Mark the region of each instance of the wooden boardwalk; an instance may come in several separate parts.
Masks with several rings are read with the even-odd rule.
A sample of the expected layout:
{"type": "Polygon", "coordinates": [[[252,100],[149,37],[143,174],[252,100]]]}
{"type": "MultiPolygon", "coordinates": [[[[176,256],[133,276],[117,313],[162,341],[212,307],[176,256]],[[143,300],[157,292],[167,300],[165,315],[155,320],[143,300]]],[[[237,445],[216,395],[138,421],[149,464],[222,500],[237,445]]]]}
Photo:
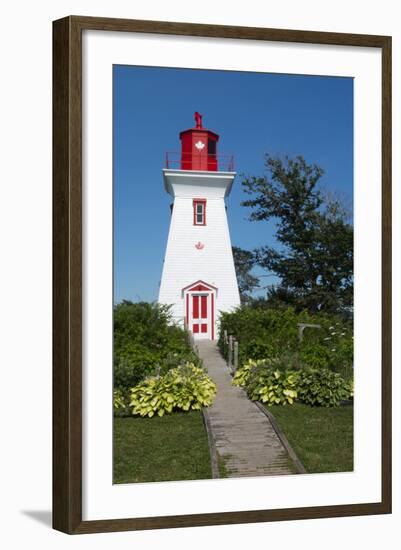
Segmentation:
{"type": "Polygon", "coordinates": [[[276,433],[270,421],[258,407],[255,403],[250,401],[243,390],[232,385],[232,380],[227,366],[219,351],[216,343],[208,340],[196,342],[204,366],[217,386],[217,393],[214,403],[207,411],[212,442],[217,452],[219,461],[223,461],[229,477],[281,475],[297,473],[295,468],[286,450],[276,433]]]}

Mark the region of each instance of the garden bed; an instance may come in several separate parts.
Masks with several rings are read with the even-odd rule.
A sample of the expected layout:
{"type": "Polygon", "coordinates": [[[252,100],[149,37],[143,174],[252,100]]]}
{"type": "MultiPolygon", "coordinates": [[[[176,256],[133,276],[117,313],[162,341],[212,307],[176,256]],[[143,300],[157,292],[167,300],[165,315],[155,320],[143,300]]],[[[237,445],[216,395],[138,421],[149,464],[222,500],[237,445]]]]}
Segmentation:
{"type": "Polygon", "coordinates": [[[270,406],[266,407],[274,416],[308,473],[335,472],[353,471],[353,405],[328,408],[322,407],[313,407],[299,403],[288,406],[270,406]]]}
{"type": "Polygon", "coordinates": [[[114,418],[114,460],[113,483],[123,483],[207,479],[212,477],[207,436],[200,410],[183,413],[179,412],[161,417],[145,418],[132,417],[114,418]]]}

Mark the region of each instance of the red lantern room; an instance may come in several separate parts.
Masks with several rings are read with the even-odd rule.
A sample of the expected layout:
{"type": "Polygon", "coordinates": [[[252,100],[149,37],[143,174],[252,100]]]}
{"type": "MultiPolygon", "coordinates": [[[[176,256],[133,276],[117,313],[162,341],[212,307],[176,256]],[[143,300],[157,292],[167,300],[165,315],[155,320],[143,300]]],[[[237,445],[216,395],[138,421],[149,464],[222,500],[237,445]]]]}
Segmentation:
{"type": "Polygon", "coordinates": [[[218,171],[217,148],[217,144],[219,137],[217,134],[204,128],[202,124],[202,116],[197,112],[194,113],[196,127],[180,132],[181,148],[181,170],[193,170],[218,171]]]}
{"type": "Polygon", "coordinates": [[[234,172],[234,160],[232,155],[217,155],[217,143],[219,140],[219,135],[203,127],[202,122],[202,115],[195,111],[195,127],[183,131],[179,134],[181,142],[181,152],[166,152],[166,161],[165,165],[166,169],[194,170],[195,171],[223,171],[234,172]]]}

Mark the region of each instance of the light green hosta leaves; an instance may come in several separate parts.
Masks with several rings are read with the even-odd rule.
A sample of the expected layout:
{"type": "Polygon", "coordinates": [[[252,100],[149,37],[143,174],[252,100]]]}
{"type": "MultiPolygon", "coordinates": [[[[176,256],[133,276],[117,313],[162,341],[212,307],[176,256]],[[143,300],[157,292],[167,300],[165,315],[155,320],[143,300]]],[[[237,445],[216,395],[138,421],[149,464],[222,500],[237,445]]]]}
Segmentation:
{"type": "Polygon", "coordinates": [[[256,366],[249,375],[246,388],[248,396],[253,400],[258,400],[269,405],[283,405],[292,404],[297,397],[297,391],[296,387],[298,378],[298,373],[294,371],[284,371],[265,364],[256,366]]]}
{"type": "Polygon", "coordinates": [[[333,407],[340,405],[341,401],[353,398],[354,392],[352,379],[346,380],[338,373],[324,367],[319,368],[306,366],[296,368],[287,366],[283,357],[254,361],[249,359],[237,372],[232,383],[245,388],[250,399],[260,401],[268,405],[283,405],[292,404],[297,400],[313,406],[333,407]]]}
{"type": "Polygon", "coordinates": [[[203,407],[210,406],[212,403],[216,394],[216,386],[201,367],[196,366],[192,363],[187,363],[171,370],[161,377],[150,377],[131,389],[131,398],[130,405],[134,415],[146,416],[151,417],[155,414],[162,416],[177,410],[189,411],[190,410],[199,410],[203,407]]]}
{"type": "Polygon", "coordinates": [[[271,366],[274,360],[270,359],[263,359],[255,360],[249,359],[244,365],[237,370],[231,383],[236,386],[243,387],[247,385],[248,379],[253,368],[262,365],[271,366]]]}
{"type": "Polygon", "coordinates": [[[113,395],[113,403],[114,409],[116,412],[125,410],[126,406],[125,398],[124,397],[122,391],[117,389],[118,390],[114,390],[113,395]]]}

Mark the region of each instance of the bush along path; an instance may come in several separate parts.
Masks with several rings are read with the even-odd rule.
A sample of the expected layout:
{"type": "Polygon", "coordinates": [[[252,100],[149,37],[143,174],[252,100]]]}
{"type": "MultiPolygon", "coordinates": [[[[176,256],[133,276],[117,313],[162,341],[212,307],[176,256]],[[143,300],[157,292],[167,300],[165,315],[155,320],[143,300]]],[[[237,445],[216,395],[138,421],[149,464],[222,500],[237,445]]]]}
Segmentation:
{"type": "Polygon", "coordinates": [[[227,477],[249,477],[261,475],[279,475],[300,473],[299,469],[292,460],[273,427],[269,419],[256,404],[250,401],[242,389],[232,385],[232,378],[215,342],[206,340],[197,342],[199,354],[208,373],[217,386],[217,394],[212,406],[207,409],[209,434],[217,452],[219,460],[224,466],[227,477]]]}

